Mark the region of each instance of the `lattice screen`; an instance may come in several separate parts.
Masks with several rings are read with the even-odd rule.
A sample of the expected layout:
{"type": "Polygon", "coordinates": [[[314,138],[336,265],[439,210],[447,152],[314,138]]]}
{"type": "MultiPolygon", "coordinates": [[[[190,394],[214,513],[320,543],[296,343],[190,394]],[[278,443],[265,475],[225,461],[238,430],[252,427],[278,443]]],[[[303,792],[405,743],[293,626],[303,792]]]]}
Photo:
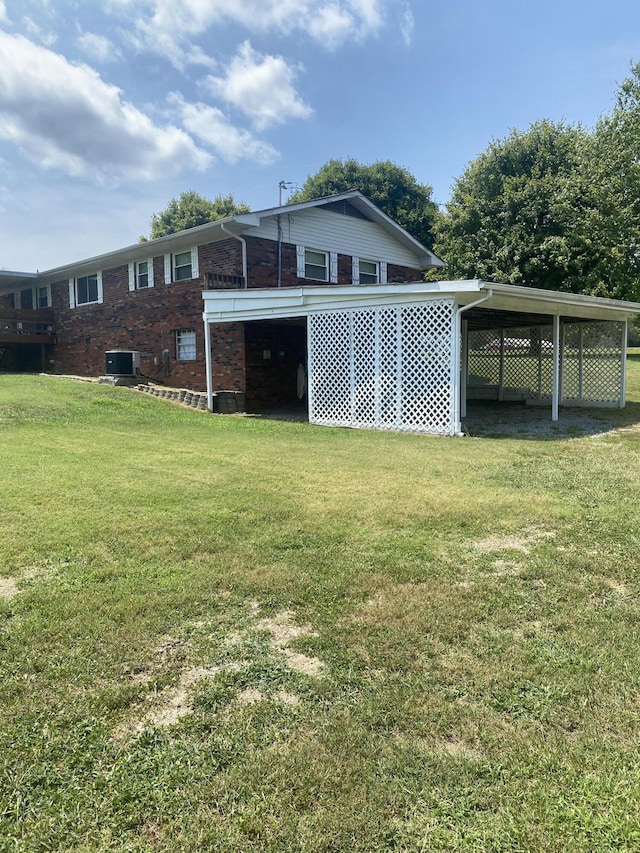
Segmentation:
{"type": "Polygon", "coordinates": [[[623,324],[618,322],[565,324],[564,329],[564,343],[562,357],[562,399],[568,403],[583,401],[610,403],[615,403],[620,400],[622,371],[622,344],[623,324]]]}
{"type": "Polygon", "coordinates": [[[423,303],[398,307],[365,309],[309,315],[308,323],[309,375],[309,420],[316,424],[375,428],[446,434],[452,432],[452,405],[451,374],[453,301],[435,298],[423,303]]]}
{"type": "MultiPolygon", "coordinates": [[[[498,399],[499,393],[504,400],[526,399],[552,399],[553,359],[552,326],[469,332],[468,339],[468,396],[498,399]]],[[[621,392],[622,344],[623,323],[615,322],[586,322],[561,324],[561,400],[565,403],[614,403],[619,401],[621,392]]]]}

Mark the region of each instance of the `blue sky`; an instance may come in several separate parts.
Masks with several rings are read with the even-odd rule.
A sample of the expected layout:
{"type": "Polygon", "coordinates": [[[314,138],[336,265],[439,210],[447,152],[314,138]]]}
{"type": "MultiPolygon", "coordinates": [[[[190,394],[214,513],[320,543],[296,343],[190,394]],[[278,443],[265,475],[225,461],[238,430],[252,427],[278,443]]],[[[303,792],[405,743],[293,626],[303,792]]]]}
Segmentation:
{"type": "Polygon", "coordinates": [[[617,86],[628,74],[631,61],[640,61],[640,10],[633,0],[538,0],[534,3],[497,0],[153,0],[0,0],[0,268],[19,270],[43,270],[128,245],[149,231],[149,218],[184,190],[193,189],[208,197],[229,193],[256,209],[277,205],[280,179],[299,185],[329,159],[353,157],[363,163],[391,159],[433,187],[433,199],[445,205],[455,179],[488,144],[543,117],[592,127],[599,115],[612,110],[617,86]]]}

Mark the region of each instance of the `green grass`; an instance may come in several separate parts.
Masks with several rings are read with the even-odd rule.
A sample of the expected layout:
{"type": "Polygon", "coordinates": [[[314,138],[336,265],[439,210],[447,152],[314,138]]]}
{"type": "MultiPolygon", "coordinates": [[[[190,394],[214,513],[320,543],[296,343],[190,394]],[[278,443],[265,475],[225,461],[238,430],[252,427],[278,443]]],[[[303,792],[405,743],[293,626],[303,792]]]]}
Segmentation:
{"type": "Polygon", "coordinates": [[[45,851],[542,851],[634,851],[640,849],[639,700],[640,354],[629,355],[628,407],[604,413],[620,429],[597,437],[447,439],[334,429],[232,416],[210,416],[129,391],[50,377],[0,376],[0,668],[0,850],[22,853],[45,851]]]}

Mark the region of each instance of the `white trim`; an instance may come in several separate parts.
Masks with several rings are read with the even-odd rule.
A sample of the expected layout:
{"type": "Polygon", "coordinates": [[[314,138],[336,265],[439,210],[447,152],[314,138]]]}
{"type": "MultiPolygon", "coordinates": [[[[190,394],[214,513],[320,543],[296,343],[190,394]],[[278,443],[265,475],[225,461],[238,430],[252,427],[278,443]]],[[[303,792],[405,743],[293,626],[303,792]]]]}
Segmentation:
{"type": "Polygon", "coordinates": [[[338,281],[338,256],[337,252],[329,252],[329,277],[330,283],[336,284],[338,281]]]}
{"type": "Polygon", "coordinates": [[[70,309],[75,309],[76,305],[75,292],[75,278],[69,278],[68,285],[69,283],[69,303],[70,309]]]}
{"type": "Polygon", "coordinates": [[[171,253],[164,254],[164,281],[165,285],[171,284],[172,278],[172,257],[171,253]]]}
{"type": "Polygon", "coordinates": [[[136,264],[133,262],[128,262],[128,284],[130,292],[136,290],[136,264]]]}
{"type": "Polygon", "coordinates": [[[360,273],[359,268],[359,262],[360,260],[358,256],[352,256],[352,283],[354,286],[360,284],[359,277],[360,273]]]}
{"type": "Polygon", "coordinates": [[[98,271],[96,274],[97,282],[97,304],[103,304],[104,299],[103,294],[103,289],[102,272],[98,271]]]}
{"type": "Polygon", "coordinates": [[[153,256],[147,260],[148,270],[148,288],[154,287],[154,261],[153,256]]]}
{"type": "Polygon", "coordinates": [[[199,278],[199,270],[198,247],[196,246],[191,248],[191,278],[195,279],[199,278]]]}
{"type": "Polygon", "coordinates": [[[388,267],[387,262],[381,261],[379,266],[380,274],[380,284],[387,284],[388,276],[388,267]]]}
{"type": "Polygon", "coordinates": [[[301,278],[305,277],[305,245],[296,245],[297,265],[297,277],[301,278]]]}

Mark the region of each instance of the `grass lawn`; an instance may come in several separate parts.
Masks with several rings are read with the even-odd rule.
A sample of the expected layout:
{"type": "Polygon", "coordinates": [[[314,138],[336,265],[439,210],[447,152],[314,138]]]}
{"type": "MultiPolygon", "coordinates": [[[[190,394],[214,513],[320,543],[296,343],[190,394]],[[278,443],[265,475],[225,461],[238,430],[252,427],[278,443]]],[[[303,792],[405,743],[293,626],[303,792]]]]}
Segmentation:
{"type": "Polygon", "coordinates": [[[0,376],[0,668],[0,852],[137,851],[630,851],[640,850],[640,354],[630,354],[627,409],[603,412],[619,428],[603,435],[582,437],[447,439],[338,429],[197,412],[132,391],[49,377],[0,376]]]}

